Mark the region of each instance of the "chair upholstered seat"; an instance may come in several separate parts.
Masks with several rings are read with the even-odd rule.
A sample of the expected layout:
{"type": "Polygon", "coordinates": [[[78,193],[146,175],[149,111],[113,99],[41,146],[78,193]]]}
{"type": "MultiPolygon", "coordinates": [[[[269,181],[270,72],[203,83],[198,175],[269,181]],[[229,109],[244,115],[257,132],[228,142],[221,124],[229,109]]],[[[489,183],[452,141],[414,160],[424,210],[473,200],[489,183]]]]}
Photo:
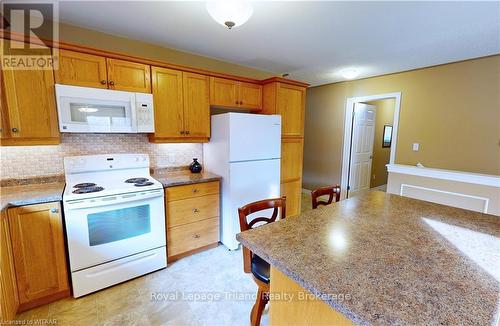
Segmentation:
{"type": "Polygon", "coordinates": [[[269,283],[270,279],[270,265],[265,260],[258,256],[254,254],[251,261],[251,271],[254,276],[259,280],[267,284],[269,283]]]}

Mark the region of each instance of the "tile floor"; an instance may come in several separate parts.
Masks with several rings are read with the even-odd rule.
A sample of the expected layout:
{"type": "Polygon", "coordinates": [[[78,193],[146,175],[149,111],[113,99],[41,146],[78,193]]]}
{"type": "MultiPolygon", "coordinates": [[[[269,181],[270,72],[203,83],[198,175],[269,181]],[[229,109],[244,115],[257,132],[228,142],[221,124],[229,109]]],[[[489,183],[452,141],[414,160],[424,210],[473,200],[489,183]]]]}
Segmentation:
{"type": "MultiPolygon", "coordinates": [[[[69,298],[25,312],[17,316],[18,321],[26,320],[25,324],[55,320],[57,326],[68,325],[76,326],[113,325],[210,325],[249,325],[249,314],[254,301],[257,288],[250,275],[243,272],[241,250],[229,251],[222,245],[216,248],[185,258],[171,264],[165,269],[78,299],[69,298]],[[192,299],[194,295],[204,295],[204,298],[192,299]]],[[[268,325],[268,314],[266,309],[262,319],[262,325],[268,325]]]]}

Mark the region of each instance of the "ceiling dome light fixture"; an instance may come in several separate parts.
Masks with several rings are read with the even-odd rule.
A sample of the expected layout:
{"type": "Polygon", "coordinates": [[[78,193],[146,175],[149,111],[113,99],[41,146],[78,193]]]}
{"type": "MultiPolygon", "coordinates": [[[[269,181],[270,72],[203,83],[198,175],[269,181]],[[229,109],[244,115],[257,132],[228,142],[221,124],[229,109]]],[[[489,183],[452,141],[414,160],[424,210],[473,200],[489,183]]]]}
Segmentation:
{"type": "Polygon", "coordinates": [[[253,12],[253,8],[251,4],[247,1],[243,0],[221,0],[219,1],[208,1],[206,5],[207,10],[214,20],[230,29],[236,26],[240,26],[246,22],[249,19],[253,12]]]}
{"type": "Polygon", "coordinates": [[[361,73],[357,70],[352,68],[347,68],[349,69],[345,69],[340,72],[342,76],[346,79],[347,79],[351,80],[357,78],[360,74],[361,73]]]}

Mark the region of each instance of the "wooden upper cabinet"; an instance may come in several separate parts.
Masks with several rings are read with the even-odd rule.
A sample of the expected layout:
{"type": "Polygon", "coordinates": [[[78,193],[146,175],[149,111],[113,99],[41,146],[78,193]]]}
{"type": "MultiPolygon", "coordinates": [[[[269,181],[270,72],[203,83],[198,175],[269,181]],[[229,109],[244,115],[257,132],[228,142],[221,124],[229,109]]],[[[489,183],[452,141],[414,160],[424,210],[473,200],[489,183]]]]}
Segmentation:
{"type": "Polygon", "coordinates": [[[262,113],[267,114],[279,114],[282,118],[282,137],[303,137],[305,106],[305,96],[306,88],[301,86],[292,85],[280,82],[271,82],[263,86],[263,109],[262,113]]]}
{"type": "Polygon", "coordinates": [[[209,91],[209,78],[205,75],[184,72],[183,77],[184,114],[184,123],[186,136],[194,138],[210,138],[210,114],[209,91]]]}
{"type": "Polygon", "coordinates": [[[238,95],[238,82],[233,80],[214,77],[210,77],[210,105],[228,107],[237,107],[239,104],[238,95]]]}
{"type": "Polygon", "coordinates": [[[55,70],[55,83],[79,86],[101,88],[108,88],[107,79],[106,58],[99,56],[60,49],[59,52],[59,69],[55,70]]]}
{"type": "Polygon", "coordinates": [[[107,88],[117,90],[151,93],[151,73],[149,65],[122,60],[107,58],[103,56],[94,55],[61,49],[59,52],[59,68],[55,72],[55,79],[56,83],[69,85],[99,88],[107,88]]]}
{"type": "Polygon", "coordinates": [[[301,179],[302,175],[303,151],[303,140],[300,138],[282,138],[281,157],[281,182],[297,181],[301,179]]]}
{"type": "Polygon", "coordinates": [[[108,84],[110,89],[137,92],[151,93],[150,68],[151,66],[122,60],[106,58],[107,64],[108,84]]]}
{"type": "Polygon", "coordinates": [[[303,137],[305,106],[305,88],[292,85],[280,84],[277,95],[277,113],[282,116],[282,136],[292,136],[303,137]]]}
{"type": "Polygon", "coordinates": [[[262,107],[262,86],[260,85],[250,83],[240,82],[239,85],[239,91],[240,107],[255,110],[260,110],[262,107]]]}
{"type": "Polygon", "coordinates": [[[210,77],[210,105],[222,107],[235,108],[249,109],[253,111],[257,111],[261,109],[262,95],[262,86],[255,84],[214,77],[210,77]]]}
{"type": "Polygon", "coordinates": [[[2,70],[2,75],[3,85],[5,89],[5,102],[6,108],[2,108],[2,117],[6,122],[10,129],[8,139],[2,140],[2,145],[25,145],[48,144],[55,144],[59,143],[60,139],[55,99],[54,82],[53,70],[18,70],[6,68],[2,70]]]}
{"type": "Polygon", "coordinates": [[[22,311],[64,297],[69,296],[70,292],[68,278],[65,247],[63,231],[62,216],[59,202],[25,206],[8,209],[11,238],[20,305],[18,310],[22,311]]]}
{"type": "Polygon", "coordinates": [[[182,137],[184,134],[184,121],[183,88],[183,80],[181,71],[174,70],[156,67],[152,67],[152,87],[154,102],[155,124],[155,137],[166,138],[182,137]]]}

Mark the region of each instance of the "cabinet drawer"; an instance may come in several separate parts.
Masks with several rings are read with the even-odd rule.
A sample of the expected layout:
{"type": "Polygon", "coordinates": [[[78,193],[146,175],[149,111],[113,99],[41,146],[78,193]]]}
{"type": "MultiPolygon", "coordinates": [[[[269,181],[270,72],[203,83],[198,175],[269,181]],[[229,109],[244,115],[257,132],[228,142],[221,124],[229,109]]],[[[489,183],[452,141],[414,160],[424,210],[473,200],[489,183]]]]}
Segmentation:
{"type": "Polygon", "coordinates": [[[210,195],[169,202],[167,204],[167,225],[169,228],[194,222],[213,217],[219,216],[219,194],[210,195]]]}
{"type": "Polygon", "coordinates": [[[215,217],[184,225],[167,229],[167,249],[169,258],[189,251],[215,243],[219,242],[219,217],[215,217]]]}
{"type": "Polygon", "coordinates": [[[211,182],[193,184],[166,188],[166,199],[168,202],[177,200],[190,198],[212,194],[219,194],[219,181],[211,182]]]}

